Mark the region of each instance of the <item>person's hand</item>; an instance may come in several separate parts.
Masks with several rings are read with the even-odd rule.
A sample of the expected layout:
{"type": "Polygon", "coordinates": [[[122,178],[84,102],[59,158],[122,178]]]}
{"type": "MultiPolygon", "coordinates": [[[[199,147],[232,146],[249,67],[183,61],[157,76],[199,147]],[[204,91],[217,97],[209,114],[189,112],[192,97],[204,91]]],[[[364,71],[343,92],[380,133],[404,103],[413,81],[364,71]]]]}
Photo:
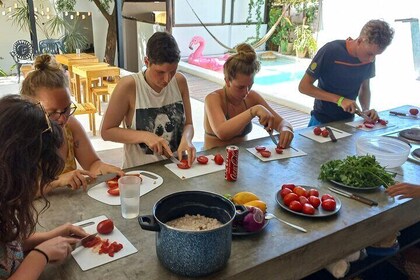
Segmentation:
{"type": "Polygon", "coordinates": [[[268,109],[261,105],[257,105],[253,106],[253,114],[259,118],[259,122],[267,131],[271,131],[275,128],[273,127],[274,123],[274,117],[273,115],[268,109]]]}
{"type": "Polygon", "coordinates": [[[93,180],[92,179],[96,178],[96,175],[92,172],[84,170],[77,169],[77,170],[70,171],[62,174],[59,177],[60,182],[59,185],[62,186],[66,186],[74,190],[76,190],[82,187],[84,191],[85,190],[86,190],[88,183],[93,180]]]}
{"type": "Polygon", "coordinates": [[[398,183],[394,185],[387,188],[386,192],[390,197],[400,196],[399,199],[410,198],[420,198],[420,185],[411,184],[407,183],[398,183]]]}
{"type": "Polygon", "coordinates": [[[187,152],[186,153],[188,157],[188,165],[191,167],[196,157],[196,150],[193,144],[192,143],[188,143],[188,141],[185,141],[183,137],[177,151],[178,157],[180,161],[182,158],[183,152],[187,152]]]}
{"type": "Polygon", "coordinates": [[[294,138],[294,134],[292,130],[288,127],[282,127],[280,132],[279,137],[278,147],[284,149],[289,147],[292,140],[294,138]]]}
{"type": "Polygon", "coordinates": [[[93,173],[96,174],[101,174],[116,173],[117,175],[121,177],[125,175],[125,172],[121,170],[121,168],[115,166],[110,164],[105,163],[101,161],[97,167],[95,165],[95,170],[93,170],[93,173]]]}
{"type": "Polygon", "coordinates": [[[379,118],[377,111],[373,109],[369,110],[367,110],[362,113],[365,113],[370,119],[371,117],[372,121],[376,122],[379,118]]]}
{"type": "Polygon", "coordinates": [[[51,237],[63,236],[66,237],[77,237],[82,238],[88,235],[88,234],[82,227],[74,225],[70,223],[66,223],[54,229],[49,232],[51,237]]]}
{"type": "Polygon", "coordinates": [[[346,112],[353,114],[355,113],[357,106],[355,101],[350,99],[344,98],[341,104],[342,109],[346,112]]]}
{"type": "Polygon", "coordinates": [[[36,247],[45,253],[48,257],[50,263],[60,263],[64,261],[71,253],[73,249],[72,245],[76,243],[80,239],[67,237],[58,236],[43,242],[36,247]]]}
{"type": "Polygon", "coordinates": [[[163,138],[158,136],[153,133],[149,132],[151,133],[148,133],[146,138],[144,142],[155,154],[162,155],[166,154],[173,155],[173,154],[169,146],[168,141],[163,138]]]}

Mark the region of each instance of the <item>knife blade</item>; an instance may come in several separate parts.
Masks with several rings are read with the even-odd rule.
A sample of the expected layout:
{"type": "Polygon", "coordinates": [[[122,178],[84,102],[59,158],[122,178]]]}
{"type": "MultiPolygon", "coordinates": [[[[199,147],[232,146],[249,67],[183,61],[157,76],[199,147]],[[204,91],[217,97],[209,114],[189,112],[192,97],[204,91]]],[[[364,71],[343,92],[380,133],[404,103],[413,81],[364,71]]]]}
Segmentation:
{"type": "Polygon", "coordinates": [[[332,142],[337,142],[337,140],[331,128],[327,126],[324,128],[329,132],[329,136],[332,142]]]}
{"type": "Polygon", "coordinates": [[[106,174],[99,175],[95,178],[91,179],[91,181],[89,182],[87,187],[90,188],[100,183],[109,181],[110,180],[118,176],[117,175],[116,173],[108,173],[106,174]]]}
{"type": "Polygon", "coordinates": [[[373,121],[372,119],[360,110],[361,109],[356,108],[355,112],[357,115],[361,117],[366,121],[370,123],[374,122],[373,121]]]}
{"type": "Polygon", "coordinates": [[[346,191],[337,189],[333,187],[329,187],[328,189],[333,192],[344,196],[355,200],[368,205],[371,206],[377,206],[378,204],[378,202],[372,200],[359,195],[354,194],[346,191]]]}
{"type": "Polygon", "coordinates": [[[97,232],[92,234],[91,234],[85,237],[84,237],[75,243],[74,249],[75,248],[77,248],[81,246],[86,244],[88,242],[92,240],[96,237],[98,233],[97,232]]]}
{"type": "Polygon", "coordinates": [[[419,116],[406,113],[399,112],[393,111],[388,112],[392,115],[398,116],[402,116],[418,119],[419,117],[419,116]]]}
{"type": "Polygon", "coordinates": [[[169,157],[169,158],[173,163],[178,164],[182,164],[180,161],[173,156],[169,157]]]}
{"type": "Polygon", "coordinates": [[[276,146],[277,148],[278,144],[278,143],[275,137],[276,136],[274,136],[272,131],[270,131],[268,132],[270,137],[272,141],[276,146]]]}

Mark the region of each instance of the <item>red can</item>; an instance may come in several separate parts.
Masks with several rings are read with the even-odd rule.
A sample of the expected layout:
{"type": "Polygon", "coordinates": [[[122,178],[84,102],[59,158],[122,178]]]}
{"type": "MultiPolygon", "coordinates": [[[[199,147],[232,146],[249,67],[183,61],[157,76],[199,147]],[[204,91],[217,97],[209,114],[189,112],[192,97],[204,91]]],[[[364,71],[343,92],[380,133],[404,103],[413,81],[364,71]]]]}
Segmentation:
{"type": "Polygon", "coordinates": [[[236,146],[231,145],[233,146],[228,146],[227,145],[226,150],[225,171],[225,179],[228,181],[235,181],[237,180],[238,170],[238,166],[239,148],[236,146]]]}

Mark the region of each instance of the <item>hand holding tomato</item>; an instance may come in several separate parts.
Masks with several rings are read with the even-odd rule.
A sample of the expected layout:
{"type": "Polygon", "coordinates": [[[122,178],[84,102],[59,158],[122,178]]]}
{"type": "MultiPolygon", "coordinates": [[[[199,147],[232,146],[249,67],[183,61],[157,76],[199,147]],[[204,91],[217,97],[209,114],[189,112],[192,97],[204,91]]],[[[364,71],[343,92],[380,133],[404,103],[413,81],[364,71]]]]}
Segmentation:
{"type": "Polygon", "coordinates": [[[292,130],[287,126],[282,126],[281,129],[279,136],[278,148],[280,148],[284,149],[289,148],[290,144],[292,141],[294,137],[294,134],[292,130]]]}

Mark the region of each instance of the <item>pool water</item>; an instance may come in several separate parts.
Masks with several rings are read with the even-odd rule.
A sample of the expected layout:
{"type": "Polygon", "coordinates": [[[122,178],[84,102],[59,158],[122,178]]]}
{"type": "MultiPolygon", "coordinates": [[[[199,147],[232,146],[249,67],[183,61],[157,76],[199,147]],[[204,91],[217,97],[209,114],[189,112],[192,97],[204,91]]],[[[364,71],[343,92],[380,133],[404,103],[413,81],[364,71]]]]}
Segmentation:
{"type": "Polygon", "coordinates": [[[254,79],[254,84],[263,85],[271,85],[273,84],[286,82],[300,80],[303,76],[305,72],[305,70],[302,70],[298,71],[293,71],[287,72],[281,71],[273,73],[269,75],[259,75],[258,73],[254,79]]]}

